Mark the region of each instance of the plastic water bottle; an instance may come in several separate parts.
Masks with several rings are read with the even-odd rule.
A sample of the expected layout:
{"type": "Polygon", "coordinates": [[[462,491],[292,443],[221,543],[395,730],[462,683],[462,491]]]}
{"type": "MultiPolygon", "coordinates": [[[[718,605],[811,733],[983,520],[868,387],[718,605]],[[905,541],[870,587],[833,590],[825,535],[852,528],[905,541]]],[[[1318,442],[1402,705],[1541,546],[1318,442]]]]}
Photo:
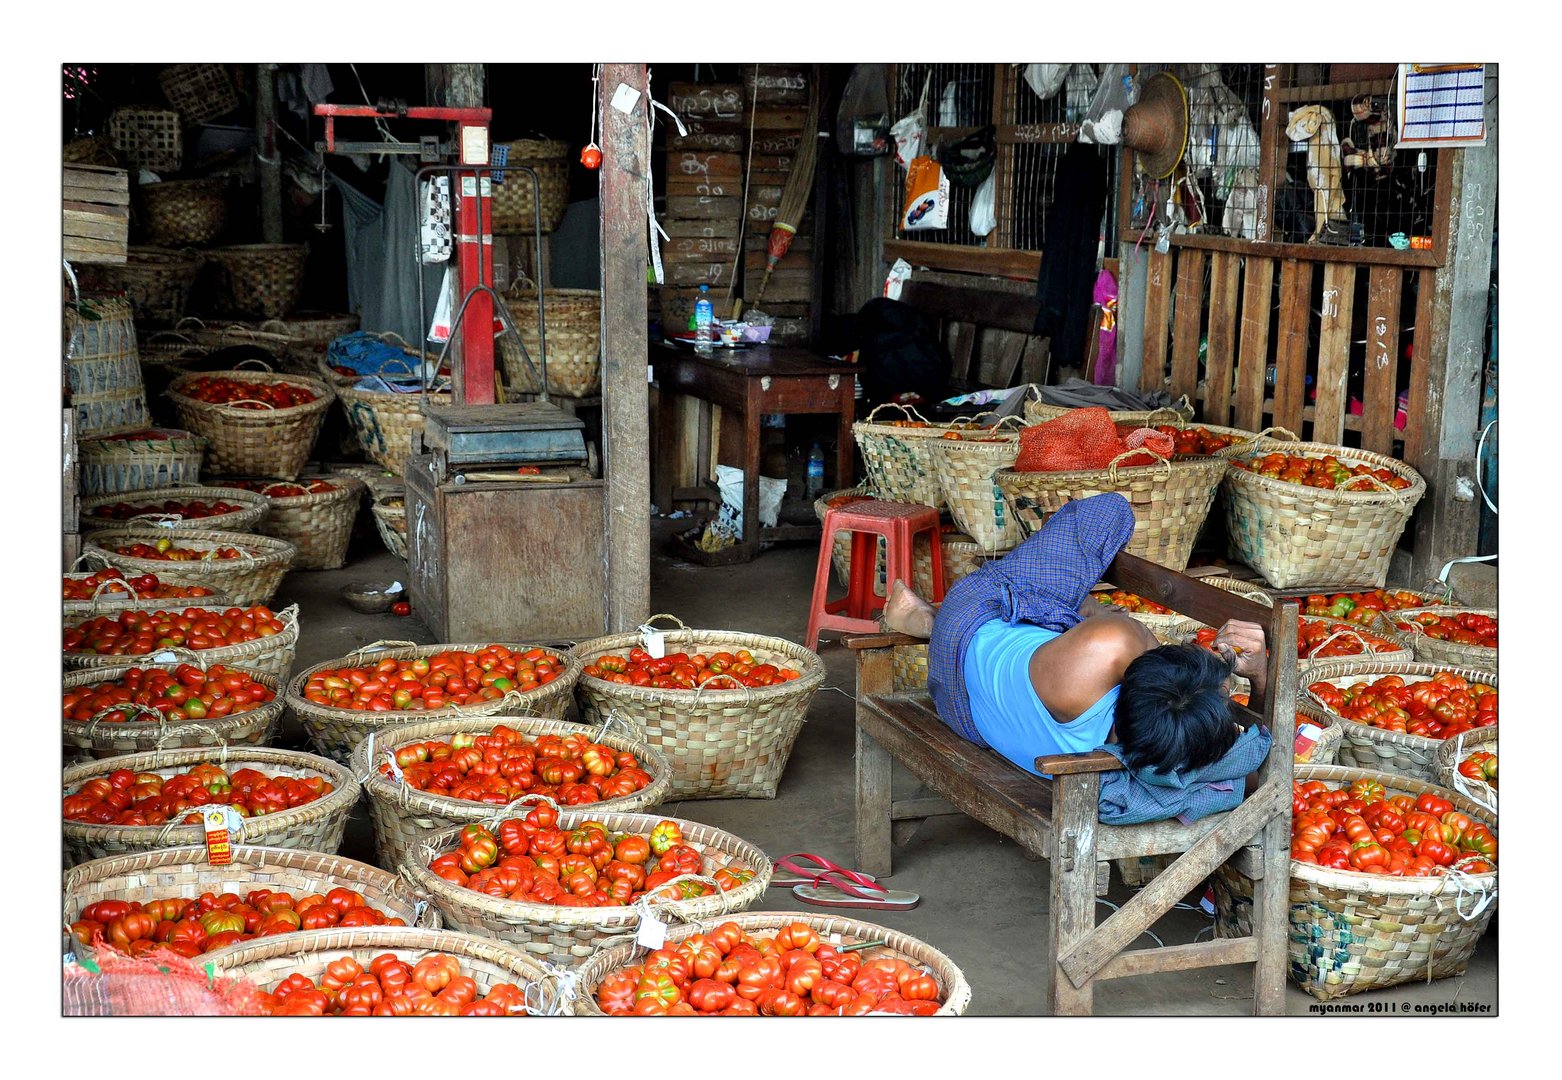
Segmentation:
{"type": "Polygon", "coordinates": [[[806,488],[807,497],[815,498],[822,493],[824,486],[825,457],[820,445],[816,441],[807,459],[806,488]]]}
{"type": "Polygon", "coordinates": [[[714,333],[713,305],[708,297],[708,285],[703,283],[700,287],[700,296],[695,303],[695,323],[696,351],[704,353],[712,352],[714,333]]]}

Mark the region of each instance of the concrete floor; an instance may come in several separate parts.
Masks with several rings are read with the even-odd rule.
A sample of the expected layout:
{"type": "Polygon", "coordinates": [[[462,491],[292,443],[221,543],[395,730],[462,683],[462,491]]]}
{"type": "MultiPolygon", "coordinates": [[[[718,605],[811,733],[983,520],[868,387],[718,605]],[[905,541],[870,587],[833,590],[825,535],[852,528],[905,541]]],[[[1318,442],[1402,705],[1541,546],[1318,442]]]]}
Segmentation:
{"type": "MultiPolygon", "coordinates": [[[[840,911],[846,916],[886,925],[923,939],[949,956],[961,968],[973,989],[969,1015],[1037,1015],[1045,1012],[1046,977],[1044,965],[1048,879],[1047,862],[1030,860],[1017,845],[967,817],[930,818],[895,850],[892,886],[921,893],[922,905],[911,911],[840,911]]],[[[829,671],[828,688],[817,693],[774,800],[706,800],[663,805],[664,812],[727,829],[775,855],[808,850],[849,866],[853,855],[853,671],[847,650],[829,642],[820,648],[829,671]]],[[[667,556],[664,539],[687,522],[653,519],[652,611],[674,613],[690,625],[773,634],[799,642],[805,634],[816,549],[803,543],[774,548],[746,566],[704,569],[667,556]]],[[[339,599],[338,591],[346,582],[406,580],[405,565],[385,551],[364,514],[346,569],[292,573],[285,579],[273,605],[300,604],[302,624],[295,671],[340,656],[377,639],[435,640],[416,618],[356,614],[339,599]]],[[[1097,1015],[1251,1015],[1251,968],[1244,966],[1107,981],[1096,992],[1097,1015]]],[[[1345,1001],[1405,1011],[1419,1005],[1497,1004],[1495,921],[1464,976],[1353,996],[1345,1001]]],[[[1191,942],[1212,921],[1196,910],[1174,910],[1153,931],[1167,946],[1191,942]]],[[[350,824],[341,854],[375,862],[368,812],[361,803],[350,824]]],[[[797,901],[788,890],[774,889],[759,906],[771,910],[821,911],[797,901]]],[[[1287,1011],[1306,1016],[1315,999],[1290,984],[1287,1011]]],[[[289,716],[280,744],[305,749],[302,733],[289,716]]],[[[1120,905],[1133,894],[1114,872],[1109,901],[1120,905]]],[[[897,769],[896,796],[909,794],[916,781],[897,769]]],[[[1156,944],[1143,936],[1138,948],[1156,944]]],[[[1202,890],[1185,900],[1196,905],[1202,890]]]]}

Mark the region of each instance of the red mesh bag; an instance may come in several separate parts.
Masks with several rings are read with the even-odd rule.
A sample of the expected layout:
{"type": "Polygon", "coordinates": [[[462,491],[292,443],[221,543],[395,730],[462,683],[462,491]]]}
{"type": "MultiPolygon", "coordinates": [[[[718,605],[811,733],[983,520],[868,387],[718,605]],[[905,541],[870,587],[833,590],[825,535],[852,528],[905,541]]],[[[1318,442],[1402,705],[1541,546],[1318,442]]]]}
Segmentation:
{"type": "Polygon", "coordinates": [[[229,1016],[260,1015],[259,993],[253,985],[241,979],[209,977],[205,970],[177,954],[160,949],[133,959],[104,948],[84,966],[73,964],[64,967],[61,1014],[69,1016],[181,1016],[204,1015],[229,1016]]]}
{"type": "Polygon", "coordinates": [[[1120,467],[1151,465],[1158,460],[1169,459],[1174,455],[1175,439],[1170,435],[1152,428],[1142,427],[1129,432],[1121,441],[1124,451],[1142,448],[1152,453],[1139,453],[1125,458],[1118,463],[1120,467]]]}
{"type": "Polygon", "coordinates": [[[1027,427],[1020,434],[1020,450],[1014,469],[1021,472],[1087,470],[1104,468],[1125,448],[1109,412],[1102,406],[1073,409],[1055,418],[1027,427]]]}

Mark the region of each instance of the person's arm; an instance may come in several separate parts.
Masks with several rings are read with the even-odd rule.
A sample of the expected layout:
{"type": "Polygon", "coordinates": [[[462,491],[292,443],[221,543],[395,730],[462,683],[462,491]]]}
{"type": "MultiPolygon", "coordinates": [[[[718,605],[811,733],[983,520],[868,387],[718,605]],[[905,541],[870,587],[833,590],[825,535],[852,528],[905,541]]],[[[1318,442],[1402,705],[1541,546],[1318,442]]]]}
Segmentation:
{"type": "Polygon", "coordinates": [[[1259,624],[1231,619],[1222,626],[1214,641],[1217,651],[1233,660],[1233,673],[1249,678],[1255,695],[1264,694],[1267,684],[1267,655],[1265,633],[1259,624]]]}

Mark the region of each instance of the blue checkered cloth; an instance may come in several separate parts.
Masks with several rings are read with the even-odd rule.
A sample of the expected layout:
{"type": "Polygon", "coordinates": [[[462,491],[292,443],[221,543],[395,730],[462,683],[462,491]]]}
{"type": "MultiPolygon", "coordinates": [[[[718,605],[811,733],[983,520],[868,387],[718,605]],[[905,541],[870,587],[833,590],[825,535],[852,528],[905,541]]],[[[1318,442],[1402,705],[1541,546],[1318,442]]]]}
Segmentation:
{"type": "MultiPolygon", "coordinates": [[[[1273,740],[1268,730],[1256,724],[1244,731],[1221,759],[1203,768],[1162,773],[1146,768],[1134,770],[1124,769],[1101,774],[1098,804],[1100,822],[1113,825],[1126,825],[1174,818],[1187,825],[1206,816],[1235,809],[1245,798],[1245,778],[1259,767],[1268,756],[1273,740]]],[[[1108,743],[1099,748],[1123,760],[1121,746],[1108,743]]]]}
{"type": "Polygon", "coordinates": [[[986,747],[973,722],[963,671],[966,649],[973,635],[984,624],[996,618],[1011,624],[1025,622],[1063,633],[1081,621],[1078,609],[1107,566],[1130,539],[1135,521],[1129,502],[1118,493],[1105,493],[1065,504],[1044,526],[1004,557],[987,564],[952,586],[937,612],[928,648],[928,687],[940,719],[967,740],[986,747]]]}

